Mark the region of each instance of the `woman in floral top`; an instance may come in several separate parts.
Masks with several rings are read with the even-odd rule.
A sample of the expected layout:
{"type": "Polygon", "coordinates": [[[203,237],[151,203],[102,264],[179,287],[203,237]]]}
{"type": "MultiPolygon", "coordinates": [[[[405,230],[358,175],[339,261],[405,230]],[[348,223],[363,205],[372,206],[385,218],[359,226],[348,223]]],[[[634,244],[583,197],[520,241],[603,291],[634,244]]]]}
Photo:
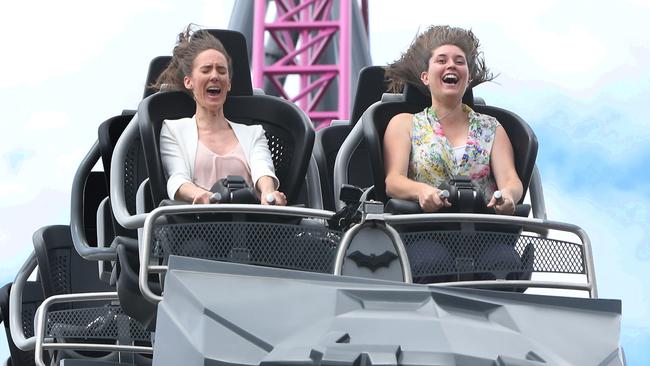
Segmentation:
{"type": "Polygon", "coordinates": [[[435,212],[451,204],[445,199],[440,197],[440,186],[449,181],[455,174],[469,176],[478,192],[482,193],[488,207],[493,208],[498,214],[514,214],[516,204],[522,196],[522,185],[516,172],[512,146],[505,131],[495,118],[474,112],[471,108],[461,102],[466,89],[493,78],[485,66],[478,48],[479,42],[471,31],[447,26],[433,26],[417,38],[402,57],[387,67],[386,74],[391,79],[393,88],[398,90],[407,82],[431,97],[431,106],[417,114],[401,113],[392,118],[385,132],[384,143],[387,194],[391,197],[418,201],[424,212],[435,212]],[[501,190],[503,199],[497,202],[492,196],[496,189],[501,190]]]}

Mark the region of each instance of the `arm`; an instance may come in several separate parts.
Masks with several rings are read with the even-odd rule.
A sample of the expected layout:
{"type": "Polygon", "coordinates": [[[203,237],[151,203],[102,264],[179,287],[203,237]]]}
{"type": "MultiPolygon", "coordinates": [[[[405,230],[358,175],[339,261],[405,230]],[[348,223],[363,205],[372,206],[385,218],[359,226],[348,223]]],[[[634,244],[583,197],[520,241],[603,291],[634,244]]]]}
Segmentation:
{"type": "Polygon", "coordinates": [[[271,204],[266,200],[269,195],[274,196],[274,205],[286,205],[286,197],[283,193],[278,191],[279,181],[276,176],[270,151],[268,147],[268,142],[264,133],[264,129],[259,125],[255,138],[252,149],[249,155],[251,172],[251,177],[255,185],[256,190],[260,193],[260,204],[271,204]]]}
{"type": "Polygon", "coordinates": [[[411,143],[411,139],[410,132],[412,124],[413,114],[403,113],[393,117],[389,123],[384,136],[384,159],[386,174],[385,180],[387,195],[395,198],[418,201],[423,210],[427,212],[433,212],[437,211],[444,206],[450,206],[450,203],[439,196],[440,190],[427,184],[414,181],[407,177],[408,166],[410,157],[411,143]]]}
{"type": "Polygon", "coordinates": [[[259,193],[260,191],[260,203],[264,205],[268,204],[281,205],[286,205],[286,196],[281,192],[277,191],[276,181],[273,177],[267,176],[263,176],[258,179],[256,184],[256,188],[259,193]],[[274,198],[274,202],[270,203],[267,199],[271,194],[274,198]]]}
{"type": "Polygon", "coordinates": [[[210,192],[197,186],[192,183],[189,170],[176,136],[167,125],[167,123],[163,123],[160,136],[160,149],[163,168],[167,177],[167,193],[170,198],[176,200],[195,203],[209,203],[210,192]]]}
{"type": "Polygon", "coordinates": [[[514,212],[516,203],[521,199],[523,192],[522,184],[515,169],[513,149],[507,134],[500,124],[496,129],[495,136],[490,159],[492,171],[498,188],[503,193],[503,202],[499,205],[493,197],[487,206],[494,207],[496,212],[500,214],[513,214],[514,212]]]}

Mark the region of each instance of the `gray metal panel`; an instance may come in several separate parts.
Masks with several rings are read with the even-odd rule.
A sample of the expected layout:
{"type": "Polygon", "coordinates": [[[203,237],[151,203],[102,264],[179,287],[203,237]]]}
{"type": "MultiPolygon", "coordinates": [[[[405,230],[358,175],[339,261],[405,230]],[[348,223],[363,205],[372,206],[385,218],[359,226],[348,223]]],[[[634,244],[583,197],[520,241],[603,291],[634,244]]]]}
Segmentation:
{"type": "Polygon", "coordinates": [[[233,365],[283,364],[304,365],[331,364],[433,365],[542,365],[609,365],[624,364],[619,346],[620,302],[615,300],[577,299],[509,293],[503,297],[499,292],[429,287],[418,285],[322,275],[254,267],[197,260],[172,258],[166,280],[165,298],[159,306],[154,359],[154,365],[176,365],[180,363],[205,364],[227,363],[233,365]]]}

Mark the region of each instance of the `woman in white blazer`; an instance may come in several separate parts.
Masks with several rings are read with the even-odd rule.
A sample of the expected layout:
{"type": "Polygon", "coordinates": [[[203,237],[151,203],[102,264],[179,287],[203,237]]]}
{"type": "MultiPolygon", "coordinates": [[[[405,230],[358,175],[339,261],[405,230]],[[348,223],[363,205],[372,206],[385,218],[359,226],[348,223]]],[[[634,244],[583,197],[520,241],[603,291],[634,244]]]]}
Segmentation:
{"type": "Polygon", "coordinates": [[[165,121],[162,126],[160,140],[161,159],[167,178],[167,191],[170,198],[193,203],[209,203],[211,186],[226,175],[243,175],[256,189],[261,196],[260,204],[286,205],[286,196],[277,190],[280,183],[275,175],[270,152],[263,128],[259,125],[247,126],[228,121],[225,117],[223,108],[227,93],[231,87],[231,59],[220,41],[206,31],[200,30],[193,33],[190,26],[180,35],[169,66],[156,81],[157,88],[185,90],[191,94],[196,102],[196,114],[191,118],[165,121]]]}

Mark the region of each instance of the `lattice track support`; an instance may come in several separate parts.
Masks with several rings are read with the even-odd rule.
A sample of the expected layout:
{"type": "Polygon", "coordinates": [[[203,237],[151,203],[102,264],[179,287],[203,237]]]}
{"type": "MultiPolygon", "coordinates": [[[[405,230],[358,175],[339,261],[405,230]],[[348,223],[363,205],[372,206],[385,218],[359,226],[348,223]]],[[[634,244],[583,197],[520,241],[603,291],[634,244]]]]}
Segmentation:
{"type": "Polygon", "coordinates": [[[253,31],[253,83],[256,88],[263,88],[266,77],[277,89],[281,96],[299,105],[309,116],[317,128],[325,127],[334,119],[348,119],[350,111],[351,17],[351,7],[358,2],[351,0],[273,0],[275,7],[275,19],[267,23],[267,0],[255,0],[255,11],[253,31]],[[266,33],[277,43],[284,54],[272,65],[265,65],[265,37],[266,33]],[[336,79],[338,87],[338,110],[322,110],[319,105],[325,93],[336,79]],[[322,58],[324,51],[336,36],[338,61],[334,64],[323,63],[322,58]],[[299,85],[297,92],[292,93],[286,89],[282,80],[291,75],[298,75],[299,85]],[[333,9],[336,1],[338,5],[338,20],[333,9]]]}

